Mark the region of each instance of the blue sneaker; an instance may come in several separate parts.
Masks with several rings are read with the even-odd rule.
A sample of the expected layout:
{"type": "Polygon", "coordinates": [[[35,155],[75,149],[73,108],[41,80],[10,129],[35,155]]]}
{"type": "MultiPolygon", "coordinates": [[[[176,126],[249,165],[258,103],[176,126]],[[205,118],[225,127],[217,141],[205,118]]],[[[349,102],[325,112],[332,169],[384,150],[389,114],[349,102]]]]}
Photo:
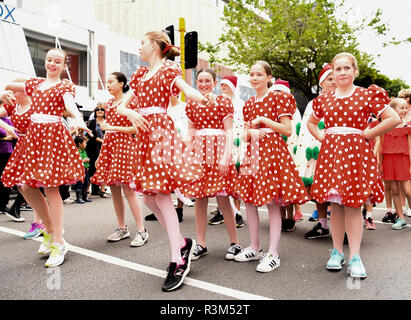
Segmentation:
{"type": "Polygon", "coordinates": [[[318,210],[315,210],[311,216],[309,217],[309,221],[318,221],[318,210]]]}
{"type": "Polygon", "coordinates": [[[340,271],[345,263],[345,260],[344,255],[339,253],[337,249],[332,249],[330,256],[330,258],[327,262],[326,267],[327,270],[336,271],[340,271]]]}
{"type": "Polygon", "coordinates": [[[365,279],[367,276],[366,271],[364,267],[361,259],[359,255],[357,254],[356,253],[350,261],[349,259],[349,265],[347,269],[347,273],[349,273],[351,277],[356,278],[365,279]]]}
{"type": "Polygon", "coordinates": [[[30,230],[22,237],[25,239],[33,239],[38,237],[41,235],[41,231],[45,230],[43,224],[32,223],[31,226],[30,230]]]}
{"type": "Polygon", "coordinates": [[[400,230],[407,227],[407,223],[406,220],[400,219],[402,218],[397,218],[395,222],[392,226],[392,229],[396,230],[400,230]]]}

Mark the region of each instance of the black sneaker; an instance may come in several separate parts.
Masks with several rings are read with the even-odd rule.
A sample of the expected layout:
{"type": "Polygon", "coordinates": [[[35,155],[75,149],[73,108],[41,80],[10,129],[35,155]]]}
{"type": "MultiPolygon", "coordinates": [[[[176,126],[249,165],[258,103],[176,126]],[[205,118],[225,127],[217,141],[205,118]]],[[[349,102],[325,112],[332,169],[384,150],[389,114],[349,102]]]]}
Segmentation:
{"type": "Polygon", "coordinates": [[[287,232],[291,232],[295,230],[296,229],[295,222],[293,219],[283,219],[282,222],[282,231],[287,232]]]}
{"type": "Polygon", "coordinates": [[[217,206],[215,210],[210,212],[210,214],[217,215],[215,214],[221,213],[218,207],[217,206]]]}
{"type": "Polygon", "coordinates": [[[0,213],[2,214],[6,214],[7,213],[9,209],[6,207],[0,207],[0,213]]]}
{"type": "Polygon", "coordinates": [[[20,210],[16,206],[12,206],[6,213],[6,216],[12,219],[13,221],[18,222],[24,222],[25,220],[24,218],[20,216],[20,210]]]}
{"type": "Polygon", "coordinates": [[[207,254],[207,248],[202,246],[198,244],[199,245],[195,246],[194,251],[191,257],[191,260],[197,260],[201,257],[207,254]]]}
{"type": "Polygon", "coordinates": [[[196,241],[190,238],[185,238],[186,242],[186,245],[180,249],[182,259],[185,261],[189,261],[189,265],[190,264],[193,252],[196,245],[196,241]]]}
{"type": "Polygon", "coordinates": [[[182,284],[185,276],[183,277],[184,274],[187,269],[184,269],[184,264],[177,267],[177,263],[173,262],[171,262],[167,270],[167,275],[164,283],[162,287],[162,291],[167,292],[169,292],[178,289],[182,284]]]}
{"type": "Polygon", "coordinates": [[[313,229],[305,234],[305,238],[307,239],[311,239],[328,237],[330,236],[329,233],[329,229],[327,228],[328,229],[323,228],[321,223],[319,221],[313,228],[313,229]]]}
{"type": "Polygon", "coordinates": [[[241,246],[237,244],[233,243],[232,243],[228,249],[226,255],[225,254],[225,259],[230,260],[234,260],[235,256],[239,253],[241,252],[241,246]]]}
{"type": "Polygon", "coordinates": [[[145,220],[148,221],[157,221],[157,219],[155,215],[153,214],[155,213],[152,213],[150,214],[146,216],[145,215],[145,220]]]}
{"type": "Polygon", "coordinates": [[[22,205],[20,208],[21,211],[33,211],[33,210],[30,205],[26,203],[27,204],[22,205]]]}
{"type": "Polygon", "coordinates": [[[396,222],[399,217],[398,213],[396,212],[394,212],[391,217],[390,222],[392,223],[396,223],[396,222]]]}
{"type": "Polygon", "coordinates": [[[216,225],[224,223],[224,218],[222,214],[220,213],[222,212],[218,212],[215,216],[208,221],[208,224],[212,225],[216,225]]]}
{"type": "Polygon", "coordinates": [[[243,219],[241,215],[237,213],[235,218],[236,222],[236,227],[239,228],[243,227],[245,224],[243,219]]]}

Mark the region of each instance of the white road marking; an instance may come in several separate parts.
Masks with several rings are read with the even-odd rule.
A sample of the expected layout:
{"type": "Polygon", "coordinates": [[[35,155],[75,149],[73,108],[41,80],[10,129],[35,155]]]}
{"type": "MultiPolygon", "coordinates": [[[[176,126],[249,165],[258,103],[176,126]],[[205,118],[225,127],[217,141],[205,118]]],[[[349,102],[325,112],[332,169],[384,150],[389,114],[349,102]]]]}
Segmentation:
{"type": "MultiPolygon", "coordinates": [[[[79,247],[69,244],[69,250],[76,253],[108,263],[133,270],[141,272],[162,278],[166,278],[166,272],[162,270],[139,264],[115,257],[79,247]]],[[[186,277],[184,281],[184,285],[188,285],[214,293],[219,294],[241,300],[273,300],[267,297],[256,295],[225,287],[192,278],[186,277]]],[[[20,231],[0,226],[0,231],[6,233],[20,237],[23,237],[25,233],[20,231]]],[[[34,241],[43,242],[42,238],[38,238],[34,241]]]]}

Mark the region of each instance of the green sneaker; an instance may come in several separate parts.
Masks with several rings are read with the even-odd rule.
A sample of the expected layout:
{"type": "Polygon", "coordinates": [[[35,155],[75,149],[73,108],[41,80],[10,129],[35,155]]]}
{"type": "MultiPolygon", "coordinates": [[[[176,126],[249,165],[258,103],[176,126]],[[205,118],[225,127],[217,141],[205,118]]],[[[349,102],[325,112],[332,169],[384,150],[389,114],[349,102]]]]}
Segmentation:
{"type": "Polygon", "coordinates": [[[41,233],[43,234],[44,238],[43,237],[43,242],[40,247],[38,251],[38,254],[41,255],[46,255],[50,253],[52,249],[53,237],[53,235],[52,234],[48,234],[46,231],[42,230],[41,233]]]}
{"type": "Polygon", "coordinates": [[[407,225],[406,220],[404,220],[400,218],[398,218],[392,226],[392,229],[396,230],[400,230],[407,227],[407,225]]]}
{"type": "Polygon", "coordinates": [[[350,261],[349,259],[349,265],[347,269],[347,273],[349,273],[351,277],[356,278],[365,279],[367,276],[366,271],[364,267],[361,259],[359,255],[357,254],[356,253],[350,261]]]}
{"type": "Polygon", "coordinates": [[[345,259],[343,254],[339,253],[337,249],[332,249],[329,260],[328,260],[326,265],[326,269],[332,271],[340,271],[345,263],[345,259]]]}

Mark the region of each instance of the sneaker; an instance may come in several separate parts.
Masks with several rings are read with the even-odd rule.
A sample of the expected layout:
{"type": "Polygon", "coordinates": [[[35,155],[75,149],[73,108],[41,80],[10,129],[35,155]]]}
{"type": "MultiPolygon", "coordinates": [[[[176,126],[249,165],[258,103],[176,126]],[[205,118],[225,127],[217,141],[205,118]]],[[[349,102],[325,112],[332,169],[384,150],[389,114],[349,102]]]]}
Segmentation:
{"type": "Polygon", "coordinates": [[[384,215],[383,219],[382,217],[382,222],[389,223],[395,223],[395,221],[398,217],[398,215],[395,211],[394,213],[389,211],[384,215]]]}
{"type": "Polygon", "coordinates": [[[319,221],[313,228],[313,229],[305,234],[305,238],[308,239],[312,239],[329,237],[330,236],[329,232],[329,228],[323,228],[321,223],[319,221]]]}
{"type": "Polygon", "coordinates": [[[225,259],[229,260],[233,260],[237,254],[241,252],[241,246],[238,244],[232,243],[228,249],[226,255],[225,254],[225,259]]]}
{"type": "Polygon", "coordinates": [[[45,265],[47,267],[56,267],[60,265],[64,262],[64,257],[68,250],[68,245],[64,240],[64,244],[53,243],[51,246],[51,251],[50,256],[46,262],[45,265]]]}
{"type": "Polygon", "coordinates": [[[145,215],[145,220],[148,221],[157,221],[157,219],[155,215],[153,214],[155,213],[152,213],[150,214],[146,216],[145,215]]]}
{"type": "Polygon", "coordinates": [[[42,234],[41,231],[45,230],[43,224],[31,223],[31,227],[29,231],[23,236],[23,239],[32,239],[36,238],[42,234]]]}
{"type": "Polygon", "coordinates": [[[315,210],[311,216],[309,217],[309,221],[317,221],[319,216],[318,215],[318,210],[315,210]]]}
{"type": "Polygon", "coordinates": [[[372,218],[370,217],[366,219],[365,220],[365,224],[366,230],[376,230],[376,227],[374,223],[372,218]]]}
{"type": "Polygon", "coordinates": [[[241,250],[241,252],[236,255],[235,254],[234,260],[239,262],[243,262],[255,260],[260,260],[263,256],[263,252],[261,248],[257,251],[253,250],[251,247],[251,246],[241,250]]]}
{"type": "Polygon", "coordinates": [[[88,198],[83,198],[83,201],[86,202],[92,202],[92,199],[88,198]]]}
{"type": "Polygon", "coordinates": [[[184,199],[184,200],[183,204],[188,207],[194,207],[194,203],[188,198],[184,199]]]}
{"type": "Polygon", "coordinates": [[[349,259],[349,265],[347,269],[347,273],[349,273],[351,277],[356,278],[365,279],[367,276],[366,271],[364,267],[361,259],[359,255],[357,254],[356,253],[350,261],[349,259]]]}
{"type": "Polygon", "coordinates": [[[236,227],[239,228],[243,227],[245,225],[244,221],[242,217],[243,216],[237,213],[236,214],[235,218],[236,222],[236,227]]]}
{"type": "Polygon", "coordinates": [[[399,216],[397,212],[396,213],[395,211],[391,217],[391,223],[396,223],[396,222],[399,217],[399,216]]]}
{"type": "Polygon", "coordinates": [[[74,201],[76,202],[75,203],[79,204],[83,204],[86,202],[82,199],[78,199],[74,201]]]}
{"type": "Polygon", "coordinates": [[[198,244],[198,245],[195,246],[192,256],[191,255],[191,260],[196,261],[194,260],[198,260],[201,257],[207,254],[207,248],[202,246],[198,244]]]}
{"type": "Polygon", "coordinates": [[[303,220],[303,216],[301,212],[295,212],[294,216],[293,218],[295,222],[301,221],[303,220]]]}
{"type": "Polygon", "coordinates": [[[392,224],[392,229],[397,230],[402,230],[402,229],[407,227],[407,223],[406,220],[404,220],[400,218],[399,217],[393,225],[392,224]]]}
{"type": "Polygon", "coordinates": [[[287,232],[291,232],[295,230],[296,229],[295,222],[293,219],[283,219],[282,222],[282,231],[287,232]]]}
{"type": "Polygon", "coordinates": [[[167,292],[169,292],[178,289],[182,284],[186,275],[187,275],[190,269],[188,268],[187,268],[186,264],[178,265],[174,262],[171,262],[167,270],[167,275],[164,283],[162,287],[162,291],[167,292]]]}
{"type": "Polygon", "coordinates": [[[135,247],[143,246],[147,241],[149,237],[149,235],[146,229],[145,228],[143,232],[140,232],[138,230],[134,239],[130,244],[130,246],[135,247]]]}
{"type": "Polygon", "coordinates": [[[8,208],[6,207],[0,207],[0,213],[5,214],[8,212],[8,208]]]}
{"type": "Polygon", "coordinates": [[[68,197],[70,198],[68,198],[64,200],[63,201],[64,204],[72,204],[76,202],[76,200],[75,199],[68,197]]]}
{"type": "Polygon", "coordinates": [[[218,207],[215,209],[215,210],[210,212],[210,214],[217,215],[215,214],[221,213],[218,207]]]}
{"type": "Polygon", "coordinates": [[[6,212],[6,216],[13,220],[13,221],[18,222],[24,222],[25,220],[24,218],[20,216],[20,209],[15,206],[13,206],[6,212]]]}
{"type": "Polygon", "coordinates": [[[332,271],[340,271],[345,263],[345,260],[344,255],[339,253],[337,249],[332,249],[329,260],[328,260],[326,265],[326,269],[332,271]]]}
{"type": "Polygon", "coordinates": [[[117,227],[114,233],[110,235],[107,239],[110,242],[114,242],[119,241],[123,239],[127,238],[131,235],[130,234],[128,230],[127,225],[125,229],[120,229],[122,228],[117,227]]]}
{"type": "Polygon", "coordinates": [[[43,241],[37,253],[40,255],[46,255],[50,253],[52,249],[51,247],[54,239],[52,234],[48,234],[45,230],[40,231],[43,235],[43,241]]]}
{"type": "Polygon", "coordinates": [[[196,241],[190,238],[185,238],[186,244],[180,250],[181,256],[184,261],[188,261],[191,262],[192,254],[193,256],[194,249],[196,246],[196,241]]]}
{"type": "Polygon", "coordinates": [[[411,210],[409,207],[406,213],[407,217],[411,217],[411,210]]]}
{"type": "Polygon", "coordinates": [[[262,258],[256,268],[256,271],[261,272],[268,272],[272,271],[280,266],[280,259],[278,255],[276,259],[271,253],[266,253],[262,258]]]}
{"type": "Polygon", "coordinates": [[[33,211],[33,210],[30,205],[26,203],[25,205],[20,206],[20,210],[23,211],[33,211]]]}
{"type": "Polygon", "coordinates": [[[212,225],[216,225],[224,223],[224,218],[220,211],[215,215],[215,216],[208,221],[208,224],[212,225]]]}

